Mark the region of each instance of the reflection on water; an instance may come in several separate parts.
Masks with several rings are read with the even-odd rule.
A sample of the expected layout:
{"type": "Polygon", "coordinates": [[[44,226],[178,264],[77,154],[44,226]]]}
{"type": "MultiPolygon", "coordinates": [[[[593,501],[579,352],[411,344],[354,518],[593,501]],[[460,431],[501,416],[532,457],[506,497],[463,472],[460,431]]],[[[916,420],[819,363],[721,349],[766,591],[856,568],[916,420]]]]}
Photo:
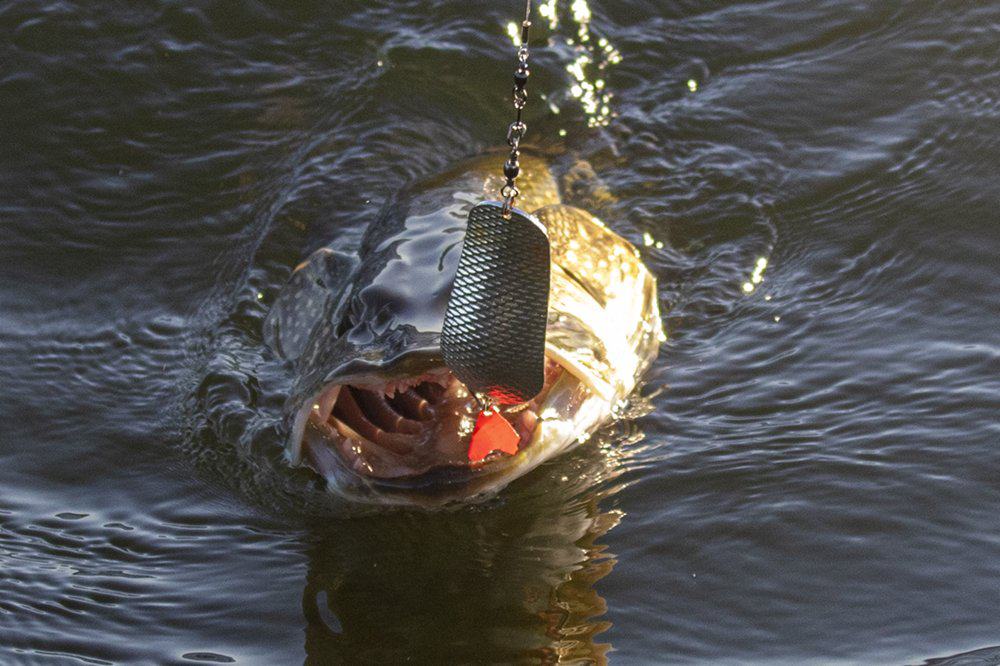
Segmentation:
{"type": "Polygon", "coordinates": [[[551,466],[518,487],[516,498],[475,509],[435,515],[404,514],[315,526],[311,532],[303,604],[306,621],[306,650],[310,663],[400,663],[417,654],[421,661],[443,663],[496,663],[529,660],[544,663],[603,663],[610,646],[599,636],[611,626],[605,602],[594,585],[612,570],[616,558],[598,541],[623,518],[620,511],[599,508],[618,490],[608,488],[621,466],[595,446],[556,469],[551,466]]]}
{"type": "MultiPolygon", "coordinates": [[[[565,69],[570,76],[568,94],[576,100],[586,117],[588,126],[592,128],[608,126],[615,114],[612,108],[613,94],[607,86],[608,69],[622,61],[622,55],[605,37],[596,35],[591,26],[592,12],[586,0],[574,0],[567,2],[548,0],[539,5],[537,11],[545,22],[533,21],[534,35],[531,40],[547,41],[546,46],[566,60],[565,69]],[[573,26],[568,34],[563,34],[559,29],[563,23],[573,26]],[[548,32],[538,29],[547,26],[548,32]]],[[[566,91],[559,90],[549,91],[541,90],[536,93],[546,101],[552,113],[558,114],[566,91]]],[[[520,25],[512,22],[507,24],[507,33],[515,46],[520,45],[520,25]]]]}

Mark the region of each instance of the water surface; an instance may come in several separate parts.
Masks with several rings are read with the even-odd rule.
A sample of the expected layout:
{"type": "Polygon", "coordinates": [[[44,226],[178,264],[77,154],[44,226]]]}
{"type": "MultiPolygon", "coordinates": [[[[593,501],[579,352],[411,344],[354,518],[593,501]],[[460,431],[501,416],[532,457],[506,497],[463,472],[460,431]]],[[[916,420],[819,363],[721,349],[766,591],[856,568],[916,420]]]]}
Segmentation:
{"type": "Polygon", "coordinates": [[[968,1],[660,2],[628,0],[542,2],[530,82],[529,137],[551,154],[558,170],[587,159],[610,192],[587,203],[616,230],[638,244],[658,278],[669,339],[630,416],[579,449],[540,468],[485,505],[436,514],[344,512],[304,472],[285,469],[277,424],[289,376],[260,346],[260,323],[291,267],[317,246],[351,247],[393,191],[499,143],[507,122],[513,3],[426,0],[346,2],[105,2],[7,0],[0,10],[0,450],[0,661],[7,663],[281,663],[508,662],[915,663],[961,653],[953,663],[996,662],[1000,640],[1000,295],[1000,189],[1000,5],[968,1]]]}

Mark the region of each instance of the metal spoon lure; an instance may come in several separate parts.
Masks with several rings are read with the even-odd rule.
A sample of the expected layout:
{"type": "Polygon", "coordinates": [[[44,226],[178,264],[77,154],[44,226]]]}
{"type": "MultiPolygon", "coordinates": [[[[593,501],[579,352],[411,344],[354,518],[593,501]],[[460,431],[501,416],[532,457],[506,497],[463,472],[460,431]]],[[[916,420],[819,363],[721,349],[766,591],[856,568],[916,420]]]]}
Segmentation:
{"type": "Polygon", "coordinates": [[[502,201],[486,201],[475,206],[470,213],[463,247],[442,330],[442,347],[445,363],[471,391],[489,401],[479,416],[470,444],[469,460],[481,460],[494,449],[516,454],[518,437],[513,428],[499,412],[499,405],[514,405],[528,402],[542,390],[544,383],[545,345],[550,279],[550,249],[546,229],[535,217],[513,206],[519,192],[514,182],[519,174],[519,144],[527,128],[522,118],[526,94],[530,0],[527,0],[514,78],[513,101],[517,116],[506,132],[511,152],[503,167],[506,183],[501,191],[502,201]]]}

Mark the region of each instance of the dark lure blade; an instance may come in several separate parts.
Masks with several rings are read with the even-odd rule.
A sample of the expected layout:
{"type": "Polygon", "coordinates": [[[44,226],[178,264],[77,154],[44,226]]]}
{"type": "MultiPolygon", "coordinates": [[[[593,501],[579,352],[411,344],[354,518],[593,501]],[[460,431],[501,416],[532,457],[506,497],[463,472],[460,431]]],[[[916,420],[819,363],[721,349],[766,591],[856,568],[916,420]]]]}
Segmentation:
{"type": "Polygon", "coordinates": [[[482,202],[470,211],[467,231],[442,331],[442,346],[445,363],[464,384],[477,394],[486,395],[498,404],[517,404],[529,401],[540,392],[544,384],[545,340],[550,279],[550,257],[547,233],[539,221],[524,211],[512,209],[509,219],[504,219],[501,202],[482,202]]]}

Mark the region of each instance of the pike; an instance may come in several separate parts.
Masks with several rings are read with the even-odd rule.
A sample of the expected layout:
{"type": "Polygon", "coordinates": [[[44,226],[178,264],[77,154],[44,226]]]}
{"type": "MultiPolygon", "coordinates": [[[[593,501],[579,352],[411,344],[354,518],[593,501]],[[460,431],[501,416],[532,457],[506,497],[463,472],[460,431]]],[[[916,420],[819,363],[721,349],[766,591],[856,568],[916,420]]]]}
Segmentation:
{"type": "Polygon", "coordinates": [[[663,338],[655,278],[643,264],[637,249],[585,210],[564,204],[556,180],[544,160],[525,154],[522,164],[520,208],[531,211],[547,230],[551,247],[551,275],[545,349],[545,379],[542,391],[527,404],[503,414],[517,434],[516,445],[505,451],[470,453],[469,442],[480,409],[473,395],[443,363],[441,332],[470,208],[496,189],[487,158],[478,159],[409,188],[386,207],[367,230],[355,255],[323,247],[298,266],[274,303],[264,325],[264,339],[276,355],[295,368],[295,383],[284,408],[287,428],[286,457],[291,465],[308,467],[325,480],[330,491],[360,502],[431,506],[489,496],[537,466],[584,441],[612,417],[615,406],[627,397],[655,358],[663,338]]]}

